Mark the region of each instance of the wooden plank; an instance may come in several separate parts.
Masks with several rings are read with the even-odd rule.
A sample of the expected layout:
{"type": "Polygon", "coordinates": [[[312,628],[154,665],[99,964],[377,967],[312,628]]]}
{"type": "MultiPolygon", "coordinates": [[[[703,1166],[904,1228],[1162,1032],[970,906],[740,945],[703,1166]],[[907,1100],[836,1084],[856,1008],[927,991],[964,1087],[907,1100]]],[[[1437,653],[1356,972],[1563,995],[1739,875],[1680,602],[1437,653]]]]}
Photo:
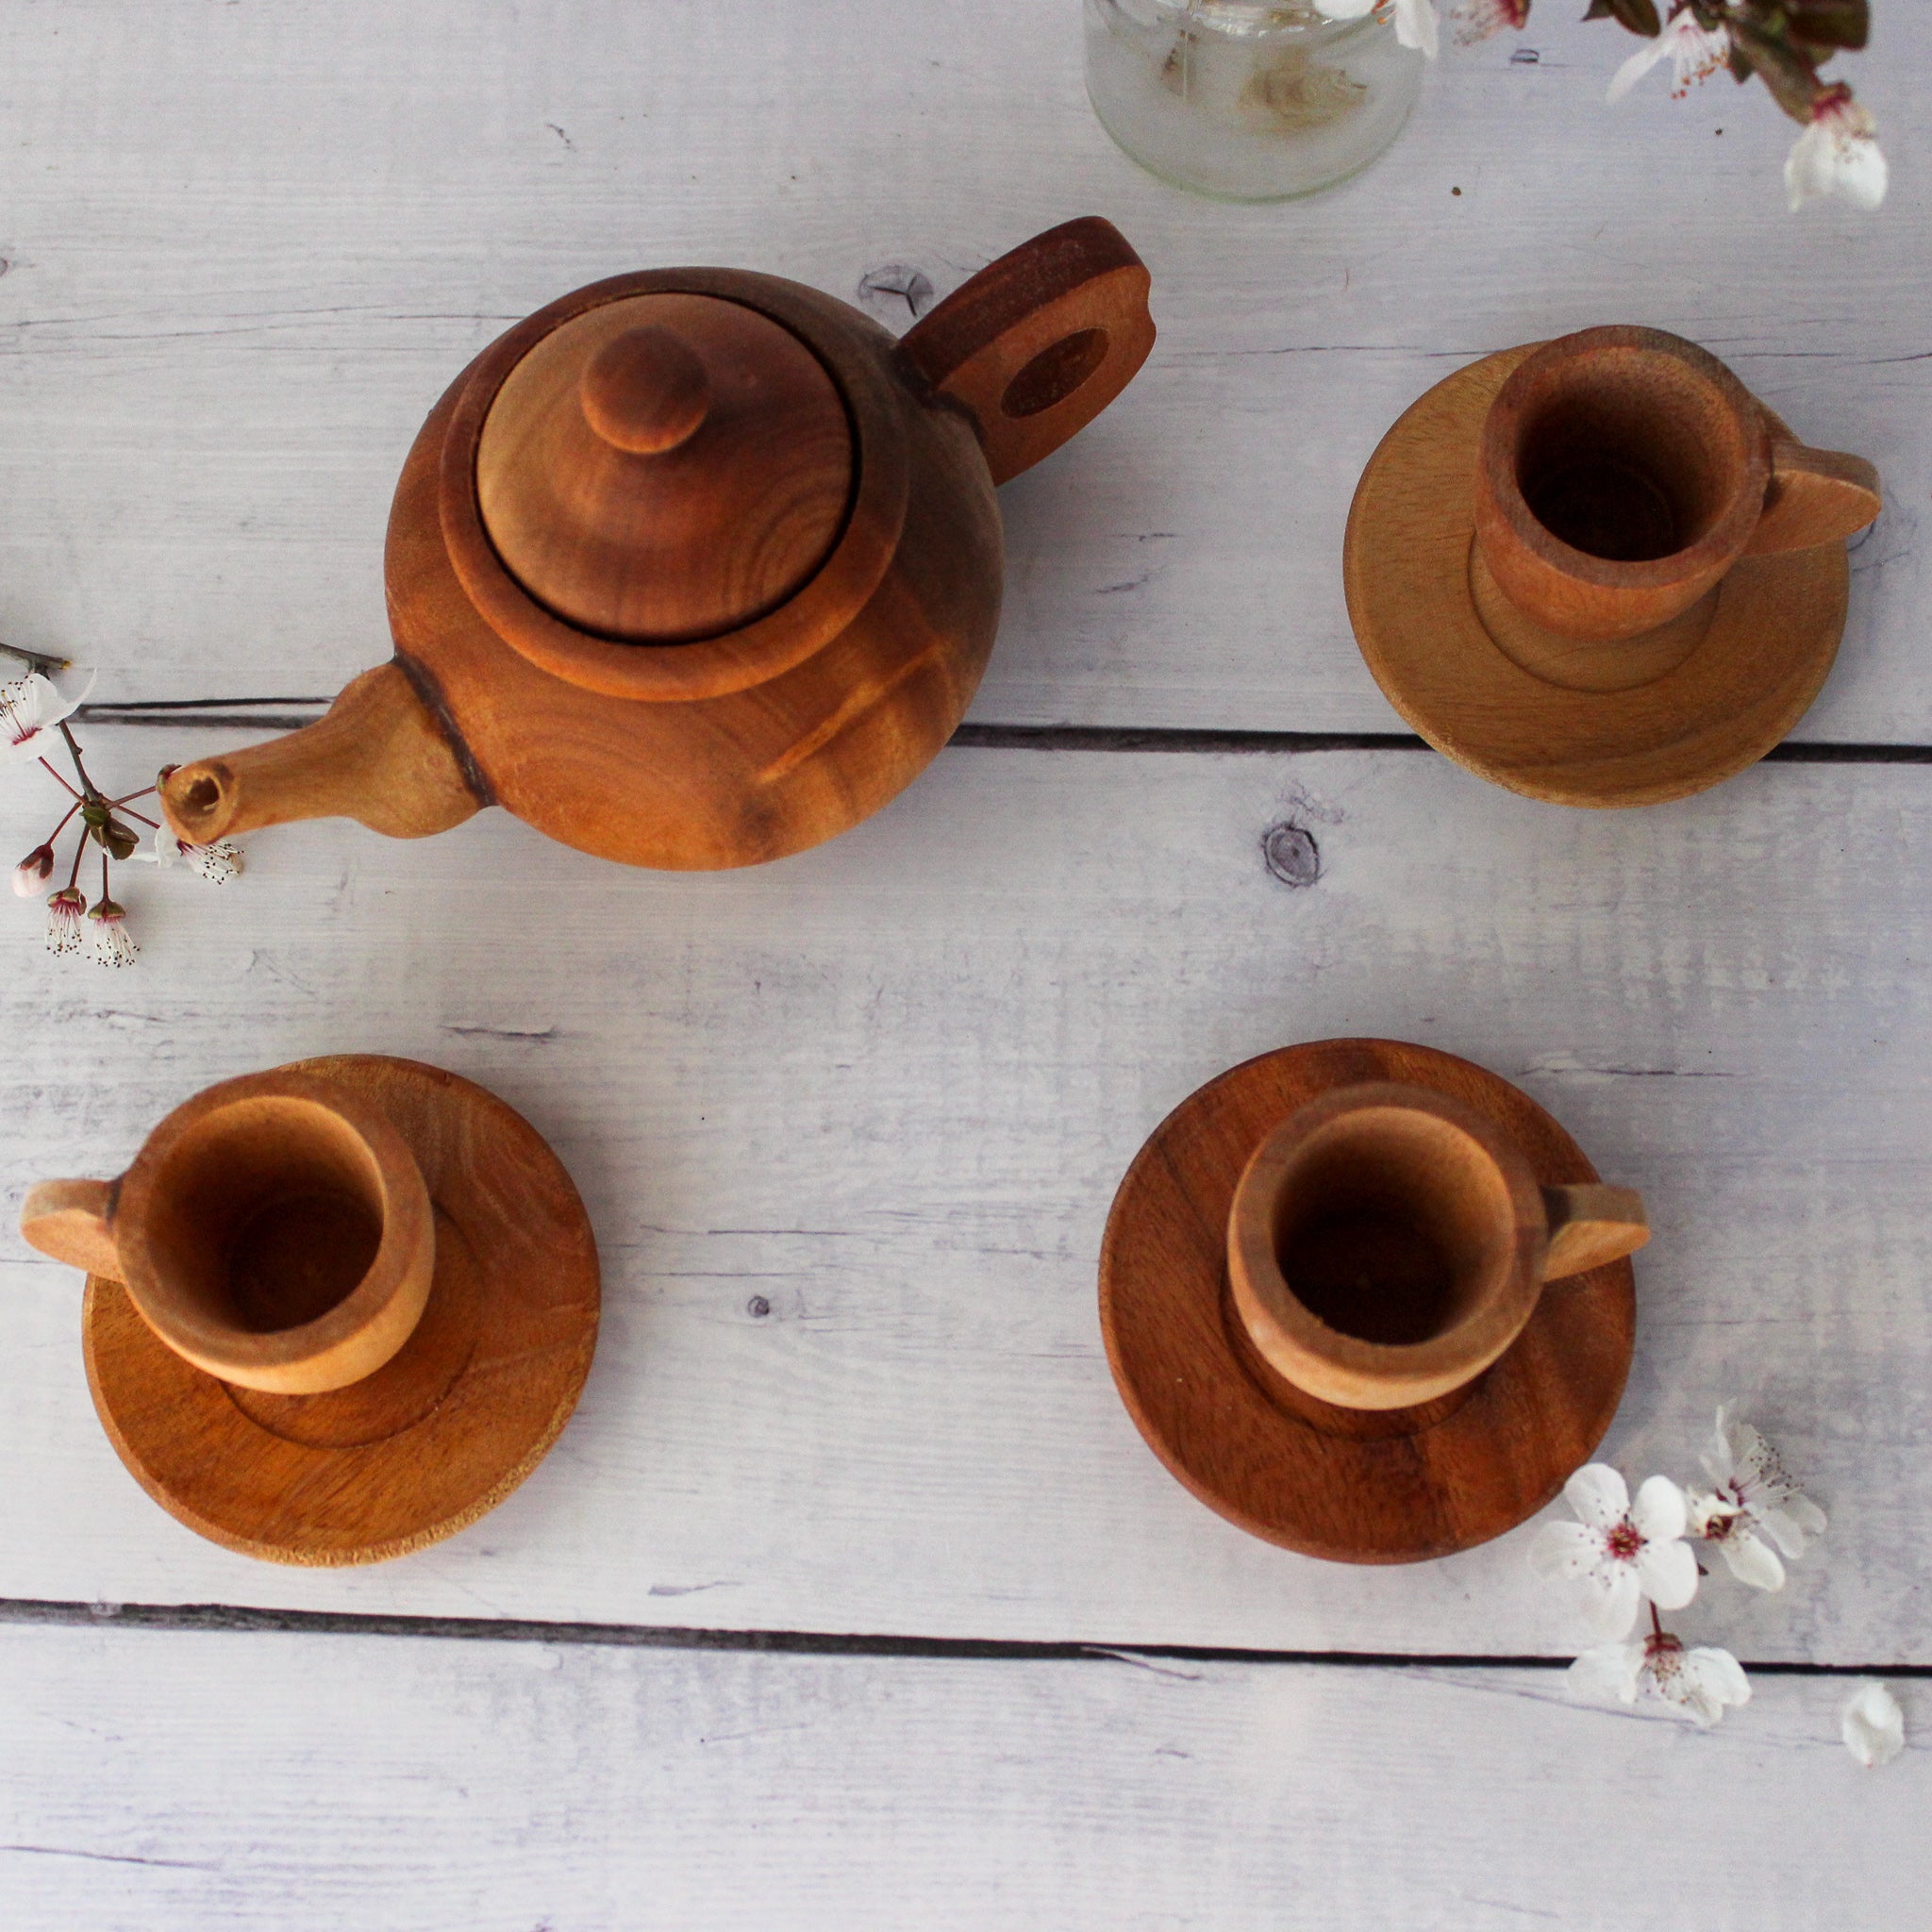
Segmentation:
{"type": "MultiPolygon", "coordinates": [[[[1808,439],[1874,458],[1893,506],[1857,555],[1853,620],[1841,666],[1800,735],[1840,740],[1932,738],[1932,696],[1915,665],[1931,564],[1917,538],[1932,474],[1926,438],[1932,245],[1908,88],[1932,54],[1925,8],[1884,6],[1856,83],[1880,116],[1897,186],[1883,214],[1785,213],[1777,170],[1791,128],[1766,100],[1720,81],[1676,104],[1661,79],[1613,113],[1599,99],[1628,38],[1546,6],[1525,37],[1443,58],[1399,147],[1354,185],[1290,208],[1229,208],[1168,190],[1120,157],[1085,105],[1074,4],[907,5],[907,0],[657,0],[649,7],[458,3],[157,8],[125,0],[41,8],[8,5],[0,292],[0,556],[4,634],[102,659],[102,697],[325,693],[386,652],[379,555],[389,495],[412,432],[451,375],[510,321],[575,284],[628,267],[690,260],[770,269],[849,296],[870,271],[902,263],[944,291],[1034,229],[1090,208],[1115,218],[1153,266],[1161,340],[1148,370],[1099,425],[1007,491],[1010,563],[1005,636],[974,715],[989,720],[1324,729],[1395,728],[1350,639],[1340,585],[1341,525],[1356,477],[1383,428],[1435,378],[1479,353],[1602,320],[1649,321],[1707,342],[1808,439]]],[[[880,292],[873,308],[903,325],[906,304],[880,292]]]]}
{"type": "MultiPolygon", "coordinates": [[[[460,1924],[490,1932],[599,1926],[722,1928],[1249,1926],[1290,1924],[1306,1932],[1384,1924],[1489,1932],[1531,1922],[1672,1932],[1687,1924],[1765,1932],[1917,1923],[1932,1756],[1921,1741],[1884,1771],[1861,1771],[1837,1739],[1843,1678],[1758,1678],[1753,1702],[1712,1733],[1568,1705],[1555,1673],[758,1656],[308,1635],[198,1635],[9,1628],[0,1633],[0,1694],[7,1713],[0,1911],[21,1932],[354,1924],[377,1932],[460,1924]]],[[[1923,1686],[1901,1686],[1909,1719],[1925,1724],[1923,1686]]]]}
{"type": "MultiPolygon", "coordinates": [[[[1524,1565],[1524,1532],[1445,1563],[1372,1574],[1293,1558],[1227,1527],[1172,1483],[1141,1443],[1112,1391],[1097,1336],[1094,1262],[1110,1193],[1143,1136],[1188,1091],[1233,1061],[1291,1040],[1371,1031],[1444,1046],[1519,1080],[1581,1140],[1607,1177],[1645,1191],[1657,1236],[1639,1260],[1638,1360],[1608,1448],[1631,1472],[1690,1474],[1717,1402],[1744,1402],[1834,1515],[1830,1538],[1776,1599],[1714,1584],[1712,1620],[1742,1654],[1831,1661],[1932,1660],[1918,1555],[1932,1528],[1924,1444],[1932,1440],[1932,1089],[1931,914],[1908,886],[1932,838],[1932,775],[1920,767],[1763,767],[1713,794],[1636,815],[1568,813],[1503,794],[1424,753],[1189,757],[954,750],[881,817],[820,851],[739,874],[627,873],[547,845],[497,812],[413,844],[331,824],[258,835],[245,879],[220,894],[181,874],[129,881],[144,958],[124,975],[44,959],[24,906],[8,926],[0,1195],[50,1174],[114,1172],[165,1109],[215,1077],[324,1051],[389,1051],[443,1063],[496,1090],[550,1138],[585,1193],[606,1263],[606,1324],[582,1408],[548,1462],[501,1511],[435,1552],[370,1572],[301,1575],[224,1555],[161,1516],[119,1468],[92,1414],[78,1358],[76,1278],[5,1240],[11,1371],[0,1419],[0,1596],[260,1604],[766,1628],[1500,1655],[1563,1653],[1576,1628],[1524,1565]],[[1291,822],[1319,846],[1320,881],[1288,888],[1263,863],[1263,834],[1291,822]]],[[[235,736],[125,730],[90,738],[102,778],[235,736]]],[[[0,813],[22,825],[31,774],[8,774],[0,813]]]]}

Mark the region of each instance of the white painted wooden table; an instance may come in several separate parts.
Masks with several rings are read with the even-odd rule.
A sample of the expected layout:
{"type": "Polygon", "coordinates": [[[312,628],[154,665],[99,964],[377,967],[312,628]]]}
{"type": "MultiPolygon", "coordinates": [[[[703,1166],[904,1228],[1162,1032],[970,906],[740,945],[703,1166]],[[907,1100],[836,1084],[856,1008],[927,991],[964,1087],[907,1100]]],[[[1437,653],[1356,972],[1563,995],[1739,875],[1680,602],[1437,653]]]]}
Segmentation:
{"type": "MultiPolygon", "coordinates": [[[[415,846],[331,824],[259,835],[229,896],[155,879],[132,902],[146,955],[125,976],[46,960],[29,910],[5,924],[4,1195],[51,1173],[114,1172],[162,1111],[210,1079],[313,1052],[367,1048],[437,1060],[500,1091],[553,1141],[584,1189],[606,1262],[606,1327],[583,1407],[548,1462],[498,1513],[422,1557],[339,1575],[258,1567],[199,1541],[146,1502],[100,1434],[82,1377],[75,1278],[5,1237],[6,1393],[0,1415],[0,1925],[28,1928],[1157,1927],[1871,1926],[1924,1924],[1931,1739],[1932,1158],[1932,686],[1923,670],[1932,457],[1932,242],[1914,103],[1932,46],[1922,8],[1884,0],[1857,86],[1881,116],[1896,188],[1881,217],[1781,209],[1782,119],[1734,88],[1596,107],[1622,36],[1540,9],[1530,35],[1442,61],[1398,148],[1356,184],[1305,206],[1237,209],[1182,197],[1132,169],[1084,107],[1074,0],[645,0],[238,5],[0,0],[0,635],[98,658],[104,706],[218,699],[217,718],[295,713],[387,652],[379,554],[390,487],[419,418],[455,369],[510,321],[576,283],[629,267],[696,260],[769,268],[850,297],[871,270],[917,267],[941,291],[1037,228],[1079,211],[1113,217],[1153,267],[1161,341],[1141,378],[1089,434],[1009,489],[1007,622],[965,740],[889,811],[833,846],[743,875],[633,875],[564,853],[496,813],[415,846]],[[1094,1319],[1094,1257],[1111,1188],[1154,1122],[1214,1071],[1283,1041],[1360,1030],[1430,1041],[1518,1078],[1653,1206],[1634,1377],[1605,1453],[1688,1475],[1715,1403],[1737,1398],[1775,1433],[1834,1522],[1778,1598],[1713,1584],[1679,1626],[1757,1665],[1756,1701],[1708,1738],[1564,1702],[1574,1624],[1524,1572],[1525,1530],[1448,1563],[1374,1573],[1316,1564],[1250,1541],[1190,1500],[1144,1450],[1110,1388],[1094,1319]],[[1683,805],[1605,818],[1525,804],[1407,745],[1350,643],[1338,558],[1352,479],[1389,420],[1442,372],[1490,348],[1607,319],[1659,323],[1712,345],[1809,439],[1877,459],[1890,508],[1858,552],[1846,650],[1790,756],[1683,805]],[[1837,1741],[1837,1709],[1861,1667],[1893,1681],[1920,1736],[1889,1771],[1861,1774],[1837,1741]],[[1282,822],[1313,834],[1322,877],[1294,890],[1269,875],[1259,841],[1282,822]]],[[[247,740],[233,724],[102,710],[84,735],[104,776],[247,740]]],[[[8,773],[0,821],[36,838],[40,787],[8,773]]]]}

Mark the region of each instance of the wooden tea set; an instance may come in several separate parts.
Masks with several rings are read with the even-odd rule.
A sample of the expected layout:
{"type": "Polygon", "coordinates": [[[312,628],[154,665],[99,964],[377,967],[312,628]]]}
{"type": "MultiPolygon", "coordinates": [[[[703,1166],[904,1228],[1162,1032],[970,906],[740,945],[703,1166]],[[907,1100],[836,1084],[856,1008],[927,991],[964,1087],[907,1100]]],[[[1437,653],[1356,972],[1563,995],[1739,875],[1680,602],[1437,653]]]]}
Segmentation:
{"type": "MultiPolygon", "coordinates": [[[[175,830],[194,844],[293,819],[344,815],[392,837],[436,834],[495,804],[577,849],[639,866],[717,869],[775,859],[843,832],[904,789],[954,733],[990,656],[1003,588],[998,485],[1052,452],[1115,399],[1153,347],[1146,268],[1110,224],[1090,217],[1049,230],[983,270],[897,341],[845,304],[775,276],[719,269],[650,270],[581,288],[511,328],[460,374],[425,420],[398,481],[385,558],[394,657],[353,680],[316,725],[172,773],[161,791],[175,830]]],[[[1180,1482],[1243,1529],[1308,1555],[1366,1563],[1430,1558],[1494,1538],[1543,1507],[1608,1429],[1631,1361],[1641,1201],[1601,1181],[1579,1147],[1528,1094],[1465,1060],[1400,1041],[1352,1039],[1281,1048],[1210,1080],[1158,1127],[1120,1185],[1101,1248],[1101,1324],[1120,1393],[1149,1443],[1180,1482]]],[[[453,1534],[509,1493],[561,1432],[589,1373],[601,1293],[594,1240],[572,1180],[534,1128],[479,1087],[415,1061],[341,1055],[221,1082],[169,1114],[118,1180],[42,1183],[22,1211],[29,1242],[89,1272],[83,1327],[90,1383],[109,1439],[148,1492],[192,1529],[248,1555],[307,1565],[377,1561],[453,1534]]],[[[1365,661],[1399,712],[1446,756],[1519,792],[1574,805],[1632,806],[1679,797],[1732,775],[1777,743],[1818,693],[1845,623],[1848,539],[1879,511],[1877,475],[1861,459],[1806,448],[1707,351],[1657,330],[1612,326],[1492,355],[1438,384],[1391,428],[1361,477],[1345,536],[1347,603],[1365,661]]]]}

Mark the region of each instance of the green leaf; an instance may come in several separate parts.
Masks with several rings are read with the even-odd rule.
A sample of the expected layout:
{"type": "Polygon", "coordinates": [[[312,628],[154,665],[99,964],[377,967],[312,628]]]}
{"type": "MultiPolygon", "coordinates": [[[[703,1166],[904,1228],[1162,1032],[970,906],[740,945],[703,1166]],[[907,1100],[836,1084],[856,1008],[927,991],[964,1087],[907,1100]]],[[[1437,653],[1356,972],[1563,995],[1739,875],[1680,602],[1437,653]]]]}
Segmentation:
{"type": "Polygon", "coordinates": [[[1587,21],[1594,19],[1613,17],[1611,0],[1591,0],[1591,4],[1583,18],[1587,21]]]}

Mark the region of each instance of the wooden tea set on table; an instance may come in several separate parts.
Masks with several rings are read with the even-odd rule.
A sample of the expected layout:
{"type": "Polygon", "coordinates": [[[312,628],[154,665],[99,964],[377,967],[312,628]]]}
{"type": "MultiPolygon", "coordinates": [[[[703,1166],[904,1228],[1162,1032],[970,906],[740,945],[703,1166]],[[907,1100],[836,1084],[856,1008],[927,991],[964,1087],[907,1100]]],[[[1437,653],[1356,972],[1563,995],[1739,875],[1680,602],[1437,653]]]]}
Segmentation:
{"type": "Polygon", "coordinates": [[[386,1559],[451,1535],[501,1501],[535,1467],[568,1422],[592,1360],[601,1298],[596,1247],[582,1203],[560,1161],[525,1120],[473,1082],[415,1061],[351,1054],[224,1081],[184,1103],[158,1125],[119,1179],[46,1182],[29,1191],[20,1224],[33,1246],[90,1272],[82,1328],[90,1387],[112,1444],[147,1492],[192,1529],[243,1554],[296,1564],[332,1566],[386,1559]]]}
{"type": "MultiPolygon", "coordinates": [[[[890,800],[946,742],[975,690],[995,635],[1003,577],[997,486],[1059,446],[1120,393],[1153,345],[1145,267],[1110,224],[1088,217],[1044,232],[973,277],[899,341],[845,304],[772,275],[716,269],[647,271],[577,290],[509,330],[461,374],[431,412],[403,469],[390,525],[386,570],[396,656],[351,683],[321,723],[261,746],[176,769],[161,787],[169,818],[191,843],[303,817],[344,815],[396,837],[437,833],[496,802],[563,842],[632,864],[690,868],[749,865],[829,839],[890,800]]],[[[83,1329],[91,1387],[111,1441],[149,1493],[192,1528],[245,1554],[305,1565],[377,1561],[448,1536],[503,1499],[547,1451],[574,1408],[594,1349],[600,1293],[594,1241],[570,1176],[532,1127],[479,1087],[415,1061],[345,1055],[221,1083],[170,1114],[119,1180],[43,1183],[25,1202],[22,1231],[36,1247],[90,1271],[83,1329]]]]}
{"type": "Polygon", "coordinates": [[[924,768],[953,733],[975,690],[995,636],[1002,589],[1002,525],[993,488],[1050,454],[1111,402],[1142,364],[1154,340],[1145,267],[1110,224],[1090,217],[1051,229],[981,271],[898,341],[847,304],[774,276],[716,268],[648,271],[578,289],[508,331],[459,375],[430,413],[405,464],[391,516],[385,570],[396,656],[348,685],[323,722],[271,743],[179,768],[162,787],[169,818],[191,843],[295,819],[344,815],[394,837],[437,833],[496,803],[564,843],[629,864],[719,869],[781,858],[838,834],[884,805],[924,768]]]}
{"type": "MultiPolygon", "coordinates": [[[[641,866],[727,868],[799,852],[874,812],[927,764],[963,716],[992,645],[1002,586],[997,485],[1057,448],[1120,393],[1152,347],[1145,268],[1110,225],[1091,217],[1048,231],[981,272],[897,342],[846,305],[776,277],[723,270],[648,271],[580,289],[512,328],[460,375],[428,417],[402,471],[386,551],[394,658],[352,681],[317,725],[173,772],[161,791],[175,830],[192,843],[293,819],[341,814],[395,837],[441,832],[493,803],[578,849],[641,866]]],[[[1440,1556],[1497,1536],[1543,1506],[1606,1433],[1630,1364],[1642,1202],[1601,1182],[1580,1149],[1527,1094],[1473,1064],[1419,1045],[1357,1039],[1282,1048],[1211,1080],[1157,1129],[1121,1184],[1101,1250],[1101,1324],[1121,1394],[1158,1456],[1196,1495],[1254,1534],[1322,1557],[1385,1563],[1440,1556]]],[[[91,1273],[85,1324],[90,1381],[110,1438],[148,1491],[192,1528],[248,1554],[309,1564],[375,1560],[446,1536],[508,1494],[563,1427],[593,1351],[599,1293],[594,1242],[571,1180],[533,1128],[477,1087],[413,1062],[349,1055],[222,1083],[169,1115],[118,1182],[45,1183],[27,1198],[26,1238],[91,1273]]],[[[1347,526],[1345,587],[1362,655],[1397,708],[1450,758],[1531,796],[1595,806],[1652,803],[1717,783],[1776,743],[1818,691],[1845,619],[1847,539],[1878,512],[1871,465],[1805,447],[1711,356],[1657,330],[1608,327],[1487,358],[1431,390],[1388,433],[1363,475],[1347,526]]]]}
{"type": "Polygon", "coordinates": [[[1611,326],[1489,356],[1429,390],[1389,431],[1361,476],[1348,521],[1343,569],[1349,609],[1362,655],[1391,705],[1436,748],[1481,775],[1534,797],[1580,806],[1637,806],[1682,797],[1730,777],[1780,742],[1819,694],[1843,632],[1850,583],[1845,543],[1881,509],[1876,470],[1860,458],[1807,448],[1718,360],[1694,343],[1656,329],[1611,326]]]}

